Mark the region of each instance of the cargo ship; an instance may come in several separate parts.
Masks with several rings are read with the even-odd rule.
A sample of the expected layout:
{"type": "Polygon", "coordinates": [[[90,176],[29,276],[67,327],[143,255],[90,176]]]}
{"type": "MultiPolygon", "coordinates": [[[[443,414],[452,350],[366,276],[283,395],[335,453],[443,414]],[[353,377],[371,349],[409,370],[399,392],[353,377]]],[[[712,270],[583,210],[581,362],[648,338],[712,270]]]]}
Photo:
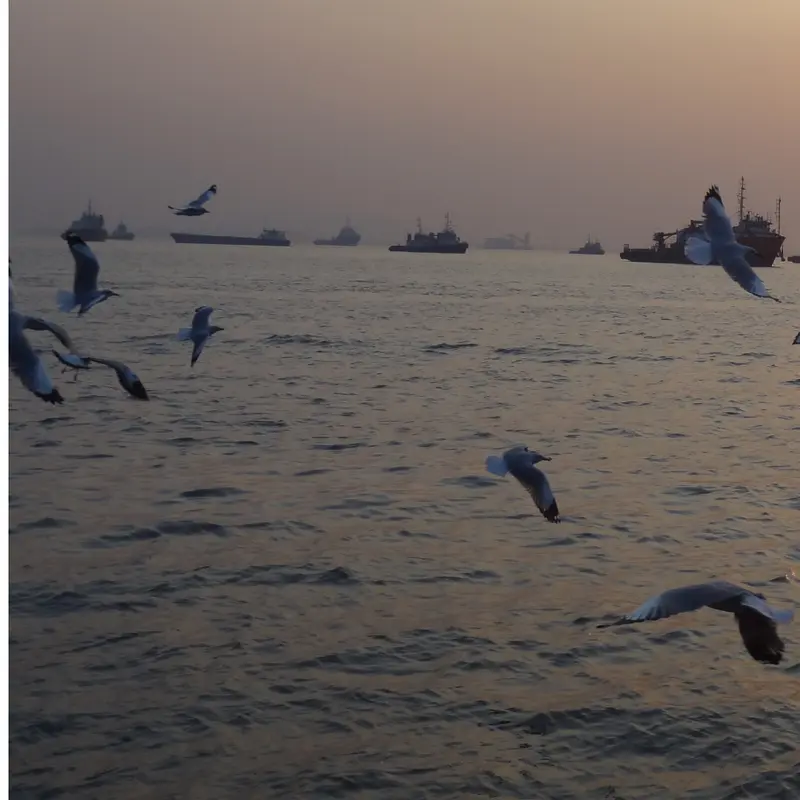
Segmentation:
{"type": "Polygon", "coordinates": [[[420,219],[417,220],[417,231],[413,236],[409,233],[404,244],[393,245],[388,248],[392,252],[439,253],[455,253],[464,254],[468,248],[468,243],[461,240],[452,227],[449,213],[445,218],[445,227],[437,233],[431,232],[427,234],[423,232],[420,219]]]}
{"type": "Polygon", "coordinates": [[[258,237],[249,237],[184,233],[169,233],[176,243],[211,244],[240,246],[244,245],[267,246],[290,246],[291,242],[286,236],[285,231],[264,228],[258,237]]]}
{"type": "MultiPolygon", "coordinates": [[[[738,222],[733,228],[737,241],[741,244],[752,248],[756,251],[747,255],[748,262],[755,267],[773,267],[776,258],[782,255],[782,247],[785,239],[780,232],[780,198],[776,206],[777,231],[769,219],[763,216],[744,210],[745,190],[745,182],[742,176],[737,197],[738,201],[738,222]]],[[[686,240],[693,235],[703,235],[703,220],[692,219],[686,227],[668,233],[656,232],[653,236],[654,244],[648,248],[632,248],[625,244],[619,258],[635,262],[686,264],[693,264],[685,255],[684,251],[686,240]]]]}
{"type": "Polygon", "coordinates": [[[88,206],[79,219],[73,221],[70,225],[67,230],[78,235],[86,242],[104,242],[108,237],[108,233],[104,225],[104,217],[93,212],[91,200],[89,200],[88,206]]]}
{"type": "Polygon", "coordinates": [[[580,248],[568,251],[571,254],[581,254],[604,255],[605,251],[599,241],[593,240],[589,235],[586,242],[580,248]]]}
{"type": "Polygon", "coordinates": [[[509,250],[517,250],[528,251],[533,249],[530,243],[530,233],[528,232],[522,238],[514,234],[510,233],[502,237],[492,237],[486,238],[483,245],[484,249],[509,250]]]}
{"type": "Polygon", "coordinates": [[[113,240],[122,240],[129,241],[134,239],[135,235],[132,231],[129,230],[123,221],[121,221],[112,232],[108,235],[108,239],[113,240]]]}
{"type": "Polygon", "coordinates": [[[315,239],[313,244],[318,245],[343,246],[357,246],[361,238],[360,234],[352,227],[349,218],[336,236],[328,239],[323,238],[315,239]]]}

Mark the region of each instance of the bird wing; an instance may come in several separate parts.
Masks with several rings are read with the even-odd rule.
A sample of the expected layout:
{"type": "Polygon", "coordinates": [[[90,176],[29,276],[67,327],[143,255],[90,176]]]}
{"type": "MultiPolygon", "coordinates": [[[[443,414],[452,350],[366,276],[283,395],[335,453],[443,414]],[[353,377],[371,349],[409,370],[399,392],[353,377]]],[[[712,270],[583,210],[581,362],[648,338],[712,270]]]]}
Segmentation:
{"type": "Polygon", "coordinates": [[[724,248],[720,255],[721,265],[729,277],[748,292],[760,298],[778,299],[770,296],[766,287],[762,280],[755,272],[745,258],[745,248],[737,243],[724,248]]]}
{"type": "Polygon", "coordinates": [[[782,659],[785,647],[777,632],[777,628],[774,620],[758,611],[751,608],[749,604],[743,604],[735,613],[741,637],[747,650],[754,659],[763,663],[778,664],[782,659]]]}
{"type": "Polygon", "coordinates": [[[204,306],[196,309],[193,318],[191,326],[193,330],[200,330],[208,327],[209,318],[214,309],[208,306],[204,306]]]}
{"type": "Polygon", "coordinates": [[[736,241],[731,222],[726,212],[717,186],[712,186],[707,192],[703,200],[704,230],[709,240],[716,246],[732,243],[736,241]]]}
{"type": "Polygon", "coordinates": [[[193,366],[200,356],[208,340],[208,337],[202,337],[204,338],[195,341],[194,344],[191,359],[191,365],[193,366]]]}
{"type": "Polygon", "coordinates": [[[800,344],[800,331],[795,337],[792,343],[793,344],[800,344]]]}
{"type": "Polygon", "coordinates": [[[652,621],[699,609],[710,604],[719,603],[744,594],[748,594],[746,590],[724,581],[716,581],[708,583],[692,585],[671,589],[650,598],[631,613],[623,616],[615,622],[598,625],[598,627],[604,627],[648,621],[652,621]]]}
{"type": "Polygon", "coordinates": [[[78,239],[67,242],[75,263],[75,270],[73,288],[73,292],[76,297],[96,291],[100,266],[97,258],[93,252],[83,240],[78,239]]]}
{"type": "Polygon", "coordinates": [[[10,315],[9,336],[9,365],[12,371],[27,389],[40,398],[54,403],[63,401],[63,399],[54,387],[42,361],[34,351],[24,334],[24,321],[14,312],[10,315]]]}
{"type": "Polygon", "coordinates": [[[72,353],[77,355],[73,341],[65,329],[59,325],[39,317],[25,316],[23,323],[23,328],[40,331],[50,331],[61,343],[65,347],[72,353]]]}
{"type": "Polygon", "coordinates": [[[87,358],[90,362],[102,364],[118,372],[123,372],[127,369],[126,365],[121,362],[109,359],[92,356],[87,358]]]}
{"type": "Polygon", "coordinates": [[[196,199],[187,204],[187,208],[200,208],[206,204],[217,192],[217,185],[212,185],[196,199]]]}
{"type": "Polygon", "coordinates": [[[559,511],[551,488],[545,474],[527,461],[514,461],[509,466],[509,470],[531,496],[536,506],[545,518],[553,522],[558,521],[559,511]]]}

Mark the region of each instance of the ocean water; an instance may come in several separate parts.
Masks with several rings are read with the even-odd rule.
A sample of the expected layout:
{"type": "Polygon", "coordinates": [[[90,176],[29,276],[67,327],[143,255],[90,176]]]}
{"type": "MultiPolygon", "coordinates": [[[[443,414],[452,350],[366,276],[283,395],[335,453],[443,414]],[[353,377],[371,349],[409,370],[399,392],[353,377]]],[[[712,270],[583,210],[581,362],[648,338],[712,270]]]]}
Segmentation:
{"type": "MultiPolygon", "coordinates": [[[[216,248],[147,241],[97,244],[102,283],[122,293],[77,320],[54,310],[54,292],[71,284],[72,264],[65,245],[56,239],[11,239],[14,279],[19,307],[63,322],[84,351],[127,362],[152,395],[148,404],[127,397],[110,371],[97,366],[74,382],[45,358],[67,402],[49,408],[10,379],[10,767],[13,798],[350,798],[358,800],[429,798],[797,798],[800,792],[800,626],[780,627],[788,650],[780,667],[759,665],[745,653],[733,617],[709,610],[650,624],[602,631],[595,627],[665,588],[720,577],[757,586],[777,608],[798,606],[800,587],[783,578],[800,560],[800,348],[790,346],[798,326],[798,267],[761,271],[783,306],[751,298],[716,268],[627,264],[617,258],[478,251],[462,256],[393,255],[381,248],[216,248]],[[545,466],[562,512],[561,525],[546,523],[517,482],[488,475],[484,457],[523,442],[553,457],[545,466]],[[190,369],[190,345],[174,338],[201,303],[216,307],[212,321],[224,327],[190,369]]],[[[34,344],[48,351],[53,340],[32,331],[34,344]]]]}

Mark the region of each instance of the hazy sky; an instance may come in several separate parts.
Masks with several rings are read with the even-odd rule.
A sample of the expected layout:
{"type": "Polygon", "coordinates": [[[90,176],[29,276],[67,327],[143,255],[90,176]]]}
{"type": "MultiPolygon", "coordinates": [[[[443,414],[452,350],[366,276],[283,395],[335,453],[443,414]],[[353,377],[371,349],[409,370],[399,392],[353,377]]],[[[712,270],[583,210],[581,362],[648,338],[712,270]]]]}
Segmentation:
{"type": "Polygon", "coordinates": [[[740,174],[748,180],[748,206],[770,214],[780,193],[788,252],[800,252],[800,0],[127,0],[10,0],[10,208],[12,229],[64,228],[91,198],[112,226],[122,215],[134,230],[191,229],[256,234],[264,223],[311,235],[334,233],[347,213],[368,239],[400,240],[421,214],[426,228],[438,228],[448,209],[459,232],[477,245],[484,236],[531,230],[533,242],[546,246],[578,245],[589,231],[613,249],[624,243],[647,245],[654,230],[672,230],[699,213],[708,183],[717,182],[731,211],[740,174]],[[189,222],[172,217],[165,206],[189,201],[214,181],[220,186],[209,215],[189,222]]]}

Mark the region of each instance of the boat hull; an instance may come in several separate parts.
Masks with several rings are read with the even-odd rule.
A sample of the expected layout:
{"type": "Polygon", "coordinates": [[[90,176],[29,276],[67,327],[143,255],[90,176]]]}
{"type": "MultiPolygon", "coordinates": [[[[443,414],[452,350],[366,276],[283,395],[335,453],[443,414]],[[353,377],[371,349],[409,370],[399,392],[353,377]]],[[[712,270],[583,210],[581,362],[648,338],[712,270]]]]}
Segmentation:
{"type": "Polygon", "coordinates": [[[314,239],[314,245],[321,246],[329,246],[352,247],[358,245],[360,240],[354,241],[339,241],[332,239],[314,239]]]}
{"type": "MultiPolygon", "coordinates": [[[[736,238],[740,244],[753,248],[756,252],[747,254],[747,261],[754,267],[773,267],[775,260],[779,255],[784,239],[781,235],[769,236],[758,236],[744,235],[736,238]]],[[[664,248],[631,248],[626,246],[620,254],[621,259],[639,263],[693,264],[685,255],[681,246],[672,245],[664,248]]]]}
{"type": "Polygon", "coordinates": [[[792,263],[800,264],[800,255],[799,255],[788,256],[787,260],[792,263]]]}
{"type": "Polygon", "coordinates": [[[109,237],[107,231],[94,229],[83,229],[71,227],[67,230],[74,233],[82,238],[86,242],[105,242],[109,237]]]}
{"type": "Polygon", "coordinates": [[[261,246],[286,247],[291,245],[291,241],[287,239],[282,240],[276,239],[268,239],[257,237],[226,236],[180,233],[170,233],[170,235],[176,243],[211,244],[241,246],[261,246]]]}
{"type": "Polygon", "coordinates": [[[437,247],[426,248],[410,247],[406,245],[393,245],[389,247],[389,251],[394,252],[427,253],[464,254],[468,248],[468,243],[464,242],[460,242],[450,245],[441,245],[437,247]]]}
{"type": "Polygon", "coordinates": [[[575,250],[570,250],[569,252],[570,254],[593,255],[605,255],[605,251],[599,251],[589,250],[577,249],[575,250]]]}

